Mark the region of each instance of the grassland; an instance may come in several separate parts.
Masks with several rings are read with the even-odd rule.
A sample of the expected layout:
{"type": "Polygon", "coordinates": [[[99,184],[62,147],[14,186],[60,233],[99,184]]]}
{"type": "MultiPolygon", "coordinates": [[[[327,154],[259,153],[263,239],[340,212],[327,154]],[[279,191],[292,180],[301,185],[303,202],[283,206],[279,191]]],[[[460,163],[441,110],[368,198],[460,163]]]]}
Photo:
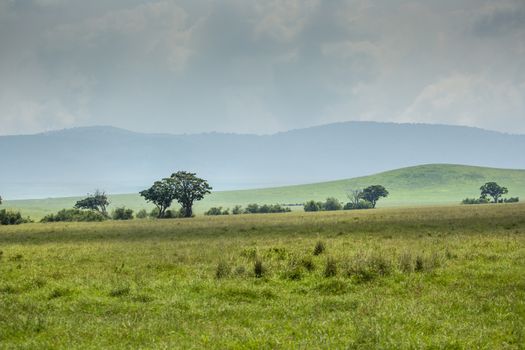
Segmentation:
{"type": "Polygon", "coordinates": [[[523,349],[525,341],[525,204],[502,205],[407,208],[391,208],[352,212],[299,213],[208,217],[159,221],[143,220],[77,224],[28,224],[15,227],[0,227],[0,348],[309,348],[348,348],[523,349]],[[318,255],[312,255],[318,241],[324,243],[325,251],[318,255]],[[264,271],[261,277],[256,277],[254,266],[260,260],[264,271]]]}
{"type": "MultiPolygon", "coordinates": [[[[390,196],[386,199],[379,202],[379,207],[456,204],[466,197],[479,197],[479,187],[486,182],[495,181],[509,188],[509,196],[516,196],[525,198],[525,170],[515,170],[486,168],[457,165],[440,165],[425,165],[395,170],[369,176],[351,179],[312,184],[251,190],[214,192],[196,205],[195,212],[199,214],[214,206],[221,206],[225,208],[231,208],[237,204],[244,205],[249,203],[270,204],[292,204],[303,203],[309,199],[323,200],[329,197],[334,197],[347,202],[346,194],[349,189],[362,188],[375,184],[383,184],[390,192],[390,196]]],[[[49,199],[14,201],[6,201],[5,206],[20,210],[26,215],[38,219],[49,213],[55,212],[63,208],[71,208],[79,198],[55,198],[49,199]]],[[[111,195],[112,207],[126,206],[136,210],[144,208],[152,209],[138,194],[111,195]]]]}

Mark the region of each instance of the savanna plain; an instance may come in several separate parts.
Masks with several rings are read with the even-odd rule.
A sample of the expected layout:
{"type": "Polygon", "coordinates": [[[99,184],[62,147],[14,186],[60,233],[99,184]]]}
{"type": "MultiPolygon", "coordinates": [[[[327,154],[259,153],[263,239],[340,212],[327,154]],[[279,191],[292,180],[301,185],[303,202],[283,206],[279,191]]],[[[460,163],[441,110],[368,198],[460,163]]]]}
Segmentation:
{"type": "Polygon", "coordinates": [[[488,204],[476,206],[449,206],[307,213],[261,214],[165,220],[135,220],[127,222],[28,224],[0,227],[0,348],[124,348],[281,348],[328,349],[351,348],[522,349],[525,345],[525,204],[488,204]]]}

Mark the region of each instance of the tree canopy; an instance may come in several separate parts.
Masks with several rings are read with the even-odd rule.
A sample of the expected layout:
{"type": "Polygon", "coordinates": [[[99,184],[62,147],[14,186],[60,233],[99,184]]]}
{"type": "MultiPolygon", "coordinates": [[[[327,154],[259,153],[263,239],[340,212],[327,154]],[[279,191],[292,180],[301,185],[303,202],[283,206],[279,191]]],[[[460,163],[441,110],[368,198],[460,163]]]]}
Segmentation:
{"type": "Polygon", "coordinates": [[[495,182],[487,182],[487,183],[480,187],[481,194],[481,198],[487,198],[485,197],[490,196],[494,199],[494,203],[498,203],[501,196],[508,193],[508,189],[499,185],[495,182]]]}
{"type": "Polygon", "coordinates": [[[85,198],[76,202],[75,207],[77,209],[85,209],[97,211],[107,217],[107,208],[110,203],[104,191],[96,190],[94,194],[90,194],[85,198]]]}
{"type": "Polygon", "coordinates": [[[165,216],[167,210],[171,205],[175,199],[182,207],[182,213],[184,217],[191,217],[193,213],[192,209],[194,202],[203,199],[205,195],[211,193],[212,188],[207,181],[198,177],[194,173],[183,171],[174,173],[169,177],[156,182],[149,189],[139,192],[148,202],[152,203],[157,207],[159,219],[165,216]]]}
{"type": "Polygon", "coordinates": [[[373,185],[363,189],[363,190],[361,194],[361,198],[371,203],[373,208],[375,208],[378,200],[383,197],[388,197],[389,193],[383,186],[379,185],[373,185]]]}
{"type": "Polygon", "coordinates": [[[174,190],[175,198],[181,206],[184,217],[191,217],[193,213],[192,209],[194,202],[203,199],[205,195],[211,193],[212,188],[207,181],[198,177],[193,173],[184,171],[180,171],[171,175],[171,176],[168,180],[174,190]]]}
{"type": "Polygon", "coordinates": [[[166,211],[170,206],[175,198],[175,190],[172,185],[167,179],[162,179],[164,180],[157,181],[149,188],[140,192],[140,195],[145,198],[146,201],[152,203],[156,206],[158,210],[157,217],[162,219],[165,215],[166,211]]]}

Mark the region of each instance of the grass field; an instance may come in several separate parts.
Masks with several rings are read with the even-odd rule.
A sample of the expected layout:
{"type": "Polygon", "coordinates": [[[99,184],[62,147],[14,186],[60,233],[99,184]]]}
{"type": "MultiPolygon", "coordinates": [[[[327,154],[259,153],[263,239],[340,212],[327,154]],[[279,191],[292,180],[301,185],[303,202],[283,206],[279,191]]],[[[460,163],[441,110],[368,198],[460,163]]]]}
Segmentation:
{"type": "Polygon", "coordinates": [[[352,212],[290,213],[166,220],[145,220],[76,224],[28,224],[15,227],[0,227],[0,348],[269,348],[347,348],[522,349],[525,344],[525,205],[521,204],[408,208],[390,208],[352,212]],[[326,249],[317,256],[312,252],[320,240],[326,249]],[[256,277],[255,265],[258,260],[262,265],[262,276],[256,277]]]}
{"type": "MultiPolygon", "coordinates": [[[[231,208],[238,204],[244,206],[249,203],[268,204],[299,204],[311,199],[324,200],[328,197],[334,197],[347,202],[346,194],[349,189],[363,188],[375,184],[384,185],[390,192],[390,196],[386,199],[380,201],[378,206],[383,207],[456,204],[466,197],[479,197],[479,187],[486,182],[495,181],[509,188],[509,196],[516,196],[525,198],[525,170],[515,170],[486,168],[457,165],[424,165],[415,167],[400,169],[365,177],[313,184],[251,190],[214,192],[196,205],[195,212],[199,214],[214,206],[221,206],[225,208],[231,208]]],[[[24,215],[39,219],[47,214],[52,213],[64,208],[71,208],[79,198],[63,198],[16,201],[6,201],[4,207],[14,208],[22,211],[24,215]]],[[[138,194],[111,195],[112,208],[124,206],[137,210],[144,208],[152,209],[138,194]]],[[[292,207],[301,211],[303,207],[292,207]]]]}

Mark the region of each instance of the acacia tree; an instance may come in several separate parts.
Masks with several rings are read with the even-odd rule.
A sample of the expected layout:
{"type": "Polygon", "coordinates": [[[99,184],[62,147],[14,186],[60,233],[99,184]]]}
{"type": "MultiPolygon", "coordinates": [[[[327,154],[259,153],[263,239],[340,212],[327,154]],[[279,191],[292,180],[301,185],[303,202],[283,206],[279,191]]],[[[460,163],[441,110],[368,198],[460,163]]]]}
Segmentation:
{"type": "Polygon", "coordinates": [[[157,218],[164,218],[166,211],[170,206],[175,198],[175,190],[173,186],[168,179],[162,179],[164,180],[157,181],[148,189],[141,191],[140,195],[145,198],[146,201],[154,204],[158,210],[157,218]]]}
{"type": "Polygon", "coordinates": [[[97,189],[93,195],[90,194],[85,198],[76,202],[75,208],[80,209],[84,209],[93,210],[98,212],[105,216],[108,216],[107,212],[107,208],[110,203],[105,192],[97,189]]]}
{"type": "Polygon", "coordinates": [[[364,189],[363,190],[361,194],[361,198],[371,203],[372,204],[372,208],[375,208],[378,200],[383,197],[388,197],[389,193],[383,186],[379,185],[374,185],[368,187],[364,189]]]}
{"type": "Polygon", "coordinates": [[[494,199],[494,203],[498,203],[500,197],[503,195],[508,193],[508,189],[505,187],[500,186],[495,182],[489,182],[480,187],[481,193],[481,198],[487,198],[485,197],[490,196],[494,199]]]}
{"type": "Polygon", "coordinates": [[[184,171],[180,171],[171,175],[168,181],[174,189],[175,196],[174,197],[182,207],[182,212],[185,217],[190,217],[193,215],[192,208],[194,202],[203,199],[205,195],[211,193],[212,188],[207,181],[198,177],[193,173],[184,171]]]}

